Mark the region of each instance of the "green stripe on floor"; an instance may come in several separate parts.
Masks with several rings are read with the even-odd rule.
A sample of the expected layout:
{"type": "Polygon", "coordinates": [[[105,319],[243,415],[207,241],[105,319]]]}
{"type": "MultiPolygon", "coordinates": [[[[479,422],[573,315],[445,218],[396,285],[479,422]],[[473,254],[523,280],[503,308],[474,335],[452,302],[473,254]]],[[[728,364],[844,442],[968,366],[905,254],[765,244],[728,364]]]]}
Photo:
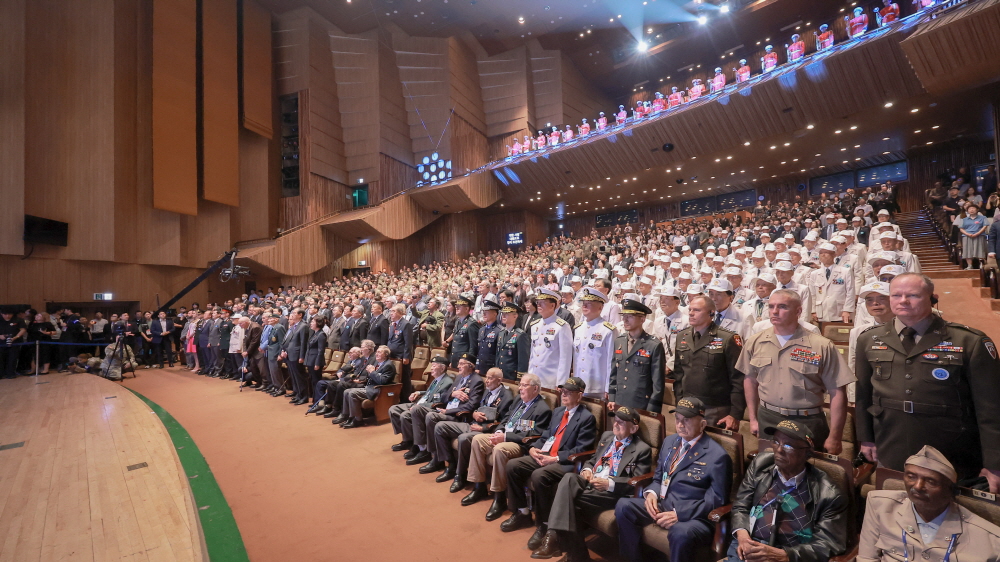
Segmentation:
{"type": "Polygon", "coordinates": [[[179,422],[163,408],[134,390],[129,389],[149,406],[165,426],[172,440],[191,487],[198,512],[210,562],[248,562],[249,560],[242,538],[231,509],[224,496],[206,460],[189,434],[179,422]]]}

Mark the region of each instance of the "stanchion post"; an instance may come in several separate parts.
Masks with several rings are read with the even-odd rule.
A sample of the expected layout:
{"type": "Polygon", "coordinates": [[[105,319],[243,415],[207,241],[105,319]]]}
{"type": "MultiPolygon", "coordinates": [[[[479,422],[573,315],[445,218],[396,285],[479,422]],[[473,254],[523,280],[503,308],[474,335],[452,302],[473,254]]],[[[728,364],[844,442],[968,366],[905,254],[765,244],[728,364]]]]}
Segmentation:
{"type": "Polygon", "coordinates": [[[36,340],[36,347],[35,368],[35,372],[34,377],[35,375],[36,379],[39,374],[40,370],[40,340],[36,340]]]}

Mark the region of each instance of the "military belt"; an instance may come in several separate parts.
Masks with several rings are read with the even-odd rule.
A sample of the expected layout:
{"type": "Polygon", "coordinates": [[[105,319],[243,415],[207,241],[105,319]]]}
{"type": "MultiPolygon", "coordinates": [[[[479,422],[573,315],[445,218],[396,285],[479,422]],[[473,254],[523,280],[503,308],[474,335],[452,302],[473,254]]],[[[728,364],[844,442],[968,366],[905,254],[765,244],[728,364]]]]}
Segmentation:
{"type": "Polygon", "coordinates": [[[765,409],[776,412],[784,416],[805,416],[814,415],[822,413],[822,408],[790,409],[769,404],[765,402],[761,402],[761,404],[765,409]]]}
{"type": "Polygon", "coordinates": [[[903,411],[905,413],[930,415],[948,417],[960,417],[963,411],[957,407],[953,407],[937,404],[928,404],[909,401],[904,401],[873,396],[873,404],[886,408],[903,411]]]}

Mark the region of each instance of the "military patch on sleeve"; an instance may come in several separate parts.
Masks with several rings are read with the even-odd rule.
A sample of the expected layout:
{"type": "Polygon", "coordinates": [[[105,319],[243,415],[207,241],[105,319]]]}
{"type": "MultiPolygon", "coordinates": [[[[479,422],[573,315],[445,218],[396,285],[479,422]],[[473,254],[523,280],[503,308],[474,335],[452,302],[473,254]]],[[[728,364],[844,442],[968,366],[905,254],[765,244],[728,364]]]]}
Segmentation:
{"type": "Polygon", "coordinates": [[[991,339],[988,338],[984,340],[984,344],[991,357],[995,360],[999,359],[998,358],[997,351],[996,347],[994,343],[991,339]]]}
{"type": "Polygon", "coordinates": [[[737,346],[741,347],[743,346],[743,342],[740,336],[738,335],[734,335],[732,339],[733,339],[733,341],[737,346]]]}

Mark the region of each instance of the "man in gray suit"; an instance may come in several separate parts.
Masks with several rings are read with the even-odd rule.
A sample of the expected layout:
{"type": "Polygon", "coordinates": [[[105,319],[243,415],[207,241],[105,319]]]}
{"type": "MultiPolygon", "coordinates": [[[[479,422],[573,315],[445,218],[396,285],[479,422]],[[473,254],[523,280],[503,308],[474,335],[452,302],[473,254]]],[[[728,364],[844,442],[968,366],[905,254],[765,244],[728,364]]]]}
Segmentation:
{"type": "Polygon", "coordinates": [[[274,397],[281,396],[285,396],[286,386],[278,358],[281,353],[281,349],[288,329],[279,322],[279,316],[274,313],[265,313],[267,317],[266,321],[270,329],[265,345],[266,351],[267,368],[273,389],[271,393],[274,397]]]}
{"type": "Polygon", "coordinates": [[[207,361],[206,366],[206,374],[209,376],[218,376],[217,360],[220,352],[221,337],[220,327],[223,321],[220,313],[217,308],[212,314],[212,319],[207,323],[205,328],[208,332],[208,346],[206,356],[207,361]]]}
{"type": "Polygon", "coordinates": [[[343,308],[338,305],[333,307],[329,324],[328,343],[328,347],[334,351],[347,351],[340,348],[341,335],[348,319],[343,314],[343,308]]]}
{"type": "Polygon", "coordinates": [[[284,360],[292,380],[293,390],[293,398],[290,403],[294,405],[301,405],[308,401],[309,390],[304,369],[304,357],[308,327],[302,320],[304,315],[302,308],[298,308],[289,313],[289,328],[282,344],[279,360],[284,360]]]}

